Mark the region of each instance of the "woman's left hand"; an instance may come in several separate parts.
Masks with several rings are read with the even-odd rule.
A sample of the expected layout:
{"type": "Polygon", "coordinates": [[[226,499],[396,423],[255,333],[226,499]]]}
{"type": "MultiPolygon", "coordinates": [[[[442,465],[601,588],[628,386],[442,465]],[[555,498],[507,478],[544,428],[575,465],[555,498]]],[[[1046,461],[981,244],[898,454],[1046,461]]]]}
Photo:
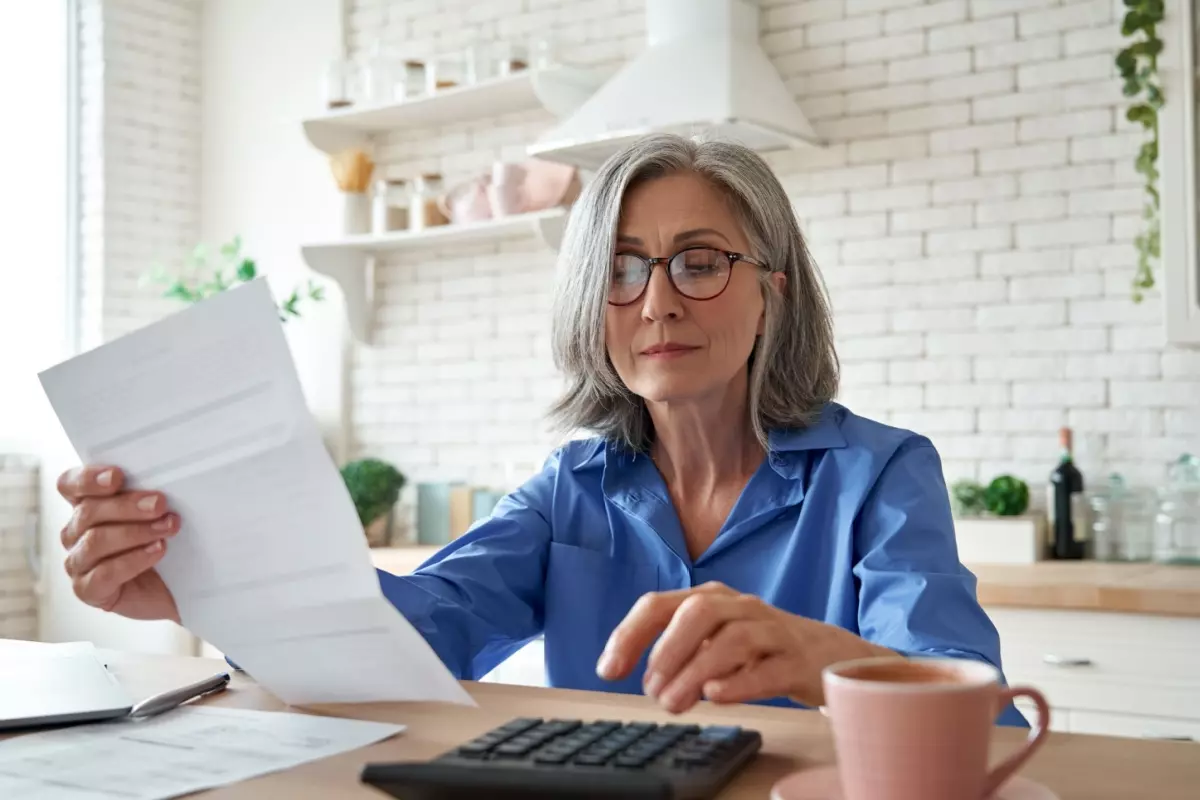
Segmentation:
{"type": "Polygon", "coordinates": [[[823,704],[822,669],[832,663],[853,658],[895,654],[845,630],[783,611],[754,596],[740,593],[720,583],[709,583],[689,589],[648,594],[641,597],[610,637],[596,669],[605,680],[621,679],[635,667],[642,653],[661,634],[650,653],[643,683],[645,691],[671,713],[682,713],[704,698],[719,703],[735,703],[786,696],[811,707],[823,704]]]}

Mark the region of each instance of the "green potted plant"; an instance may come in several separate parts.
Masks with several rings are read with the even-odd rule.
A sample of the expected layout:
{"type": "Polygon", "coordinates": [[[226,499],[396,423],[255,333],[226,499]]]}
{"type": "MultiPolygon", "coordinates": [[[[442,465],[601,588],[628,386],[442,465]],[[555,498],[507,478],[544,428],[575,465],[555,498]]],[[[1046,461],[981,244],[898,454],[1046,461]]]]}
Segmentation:
{"type": "Polygon", "coordinates": [[[405,476],[391,464],[375,458],[365,458],[350,462],[342,467],[341,474],[353,501],[370,546],[377,547],[390,545],[393,509],[406,482],[405,476]]]}
{"type": "MultiPolygon", "coordinates": [[[[256,262],[242,255],[242,239],[236,235],[231,241],[221,246],[218,251],[218,262],[210,267],[210,253],[207,245],[201,244],[194,248],[183,268],[173,274],[160,266],[143,276],[143,282],[164,286],[163,296],[187,303],[195,303],[240,284],[254,280],[259,274],[256,262]]],[[[299,306],[305,300],[319,302],[325,299],[324,289],[310,280],[304,289],[294,289],[278,306],[281,321],[301,316],[299,306]]]]}
{"type": "Polygon", "coordinates": [[[965,563],[1030,563],[1044,558],[1046,538],[1045,516],[1040,513],[1029,513],[1029,488],[1026,482],[1014,476],[1005,474],[996,477],[985,486],[972,480],[956,481],[951,488],[951,502],[954,515],[955,533],[960,559],[965,563]]]}

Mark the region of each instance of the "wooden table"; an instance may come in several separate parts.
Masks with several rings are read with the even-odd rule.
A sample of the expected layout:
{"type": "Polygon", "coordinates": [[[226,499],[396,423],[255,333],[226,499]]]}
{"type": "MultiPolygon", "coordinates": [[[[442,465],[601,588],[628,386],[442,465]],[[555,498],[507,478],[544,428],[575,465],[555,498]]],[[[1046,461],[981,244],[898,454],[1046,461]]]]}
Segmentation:
{"type": "MultiPolygon", "coordinates": [[[[1075,562],[1048,561],[1027,565],[967,564],[978,579],[977,597],[983,606],[1105,611],[1180,616],[1200,617],[1200,567],[1083,561],[1075,562]]],[[[416,546],[372,549],[372,559],[377,567],[396,574],[408,574],[439,549],[433,546],[416,546]]]]}
{"type": "MultiPolygon", "coordinates": [[[[369,747],[202,794],[205,800],[339,798],[382,798],[381,794],[358,783],[358,773],[365,762],[428,759],[514,717],[526,716],[665,721],[670,718],[645,697],[466,682],[466,687],[479,703],[478,708],[412,703],[315,706],[304,711],[404,724],[408,726],[406,733],[369,747]]],[[[1195,800],[1200,782],[1200,744],[1054,734],[1022,774],[1051,788],[1064,800],[1124,800],[1153,797],[1157,800],[1195,800]]],[[[681,718],[696,723],[738,724],[760,730],[764,736],[763,753],[721,794],[722,798],[767,798],[771,784],[794,769],[833,761],[828,721],[818,712],[751,706],[718,707],[705,704],[681,718]]],[[[223,668],[224,663],[206,659],[105,653],[111,667],[133,696],[141,697],[206,677],[223,668]]],[[[286,708],[242,673],[237,673],[228,691],[202,701],[212,705],[269,710],[286,708]]],[[[996,729],[992,758],[1011,751],[1024,738],[1021,730],[996,729]]]]}

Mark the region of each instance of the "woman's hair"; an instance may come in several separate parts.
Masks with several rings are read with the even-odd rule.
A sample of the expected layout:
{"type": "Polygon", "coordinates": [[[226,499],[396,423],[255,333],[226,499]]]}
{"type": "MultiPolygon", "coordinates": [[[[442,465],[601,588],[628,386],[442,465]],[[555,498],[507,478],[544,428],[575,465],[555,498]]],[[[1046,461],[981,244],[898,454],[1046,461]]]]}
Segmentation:
{"type": "Polygon", "coordinates": [[[831,314],[823,283],[802,238],[789,198],[765,161],[750,149],[737,144],[718,141],[696,142],[676,135],[661,134],[644,137],[608,159],[582,193],[571,212],[557,266],[558,275],[553,308],[552,348],[556,365],[564,373],[568,388],[551,409],[551,418],[564,430],[586,429],[639,452],[649,448],[653,429],[643,400],[624,385],[608,357],[603,331],[616,234],[623,196],[630,187],[671,173],[692,172],[705,178],[726,197],[750,243],[751,255],[787,277],[782,294],[772,286],[767,271],[758,271],[765,305],[765,327],[750,357],[749,410],[756,435],[766,450],[771,428],[801,428],[811,424],[837,392],[839,367],[835,351],[831,314]]]}

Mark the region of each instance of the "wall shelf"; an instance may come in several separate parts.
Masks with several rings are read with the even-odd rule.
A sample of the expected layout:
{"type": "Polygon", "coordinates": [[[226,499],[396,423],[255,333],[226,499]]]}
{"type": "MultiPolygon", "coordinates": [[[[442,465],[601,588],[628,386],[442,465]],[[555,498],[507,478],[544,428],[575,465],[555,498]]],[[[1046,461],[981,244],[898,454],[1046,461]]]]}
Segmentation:
{"type": "Polygon", "coordinates": [[[491,241],[537,235],[548,248],[558,250],[570,209],[559,207],[542,211],[466,224],[437,226],[420,232],[399,231],[376,235],[372,234],[349,236],[334,240],[312,243],[302,247],[302,255],[309,267],[337,282],[343,291],[351,333],[359,341],[367,344],[373,323],[375,303],[375,264],[377,256],[396,252],[434,248],[474,242],[491,241]]]}
{"type": "Polygon", "coordinates": [[[324,152],[332,154],[351,147],[362,147],[375,134],[397,129],[430,127],[487,118],[501,114],[543,108],[560,117],[568,115],[581,105],[602,82],[602,76],[590,70],[563,65],[540,70],[530,69],[471,85],[443,90],[430,96],[382,106],[348,107],[305,120],[302,126],[311,145],[324,152]]]}

